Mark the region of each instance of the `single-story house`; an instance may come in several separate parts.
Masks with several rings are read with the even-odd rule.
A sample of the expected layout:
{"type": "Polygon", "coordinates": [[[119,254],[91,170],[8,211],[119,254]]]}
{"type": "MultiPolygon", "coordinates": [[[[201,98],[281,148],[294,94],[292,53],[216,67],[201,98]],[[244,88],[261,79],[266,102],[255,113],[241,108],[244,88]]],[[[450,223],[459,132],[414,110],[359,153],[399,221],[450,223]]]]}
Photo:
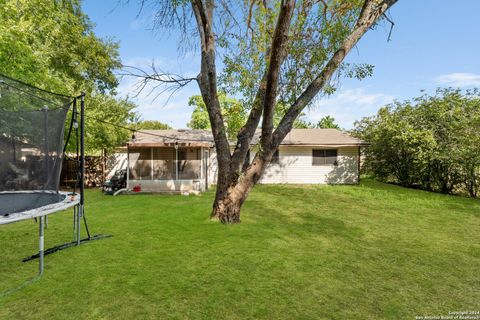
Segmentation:
{"type": "MultiPolygon", "coordinates": [[[[209,130],[143,130],[135,133],[134,137],[127,143],[128,171],[127,189],[131,190],[138,186],[142,191],[161,192],[176,192],[203,191],[216,182],[217,168],[213,137],[209,130]]],[[[360,148],[367,145],[364,141],[353,137],[344,132],[334,129],[294,129],[285,137],[259,183],[314,184],[354,184],[359,182],[360,148]]],[[[249,157],[253,159],[259,136],[258,132],[253,139],[249,157]]]]}

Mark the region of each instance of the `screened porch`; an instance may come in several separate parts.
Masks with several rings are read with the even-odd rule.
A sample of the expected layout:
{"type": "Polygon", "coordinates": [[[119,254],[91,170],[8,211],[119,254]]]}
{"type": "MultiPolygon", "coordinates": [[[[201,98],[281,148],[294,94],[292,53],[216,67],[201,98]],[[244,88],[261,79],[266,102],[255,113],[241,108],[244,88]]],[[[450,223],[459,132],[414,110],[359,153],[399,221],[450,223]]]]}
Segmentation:
{"type": "Polygon", "coordinates": [[[161,192],[204,191],[208,185],[207,176],[207,165],[208,149],[201,147],[158,147],[154,146],[150,147],[140,147],[128,147],[128,175],[127,188],[132,189],[136,186],[140,186],[142,191],[161,192]]]}

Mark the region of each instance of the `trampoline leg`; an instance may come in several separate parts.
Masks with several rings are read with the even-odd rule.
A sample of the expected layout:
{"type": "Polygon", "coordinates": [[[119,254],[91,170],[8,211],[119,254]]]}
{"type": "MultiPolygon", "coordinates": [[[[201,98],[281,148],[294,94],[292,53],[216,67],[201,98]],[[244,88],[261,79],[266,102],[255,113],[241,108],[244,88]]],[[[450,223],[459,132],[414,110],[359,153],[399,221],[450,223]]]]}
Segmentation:
{"type": "Polygon", "coordinates": [[[77,215],[78,205],[76,205],[75,207],[74,205],[73,220],[73,239],[75,242],[77,238],[76,227],[76,219],[77,215]]]}
{"type": "Polygon", "coordinates": [[[45,217],[44,216],[40,216],[39,219],[39,273],[40,275],[43,274],[44,268],[44,221],[45,217]]]}
{"type": "Polygon", "coordinates": [[[77,208],[76,230],[77,234],[76,241],[77,239],[77,244],[79,247],[81,240],[81,236],[80,229],[81,223],[80,225],[82,214],[83,216],[83,205],[79,205],[78,210],[77,208]]]}

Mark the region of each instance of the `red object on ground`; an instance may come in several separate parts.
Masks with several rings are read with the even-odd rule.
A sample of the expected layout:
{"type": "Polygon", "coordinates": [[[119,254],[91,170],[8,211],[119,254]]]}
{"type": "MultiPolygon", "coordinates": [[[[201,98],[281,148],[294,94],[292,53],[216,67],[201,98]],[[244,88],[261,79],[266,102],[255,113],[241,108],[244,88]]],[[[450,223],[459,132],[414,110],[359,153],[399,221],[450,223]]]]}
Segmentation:
{"type": "Polygon", "coordinates": [[[137,185],[133,187],[133,192],[140,192],[141,190],[141,186],[139,185],[137,185]]]}

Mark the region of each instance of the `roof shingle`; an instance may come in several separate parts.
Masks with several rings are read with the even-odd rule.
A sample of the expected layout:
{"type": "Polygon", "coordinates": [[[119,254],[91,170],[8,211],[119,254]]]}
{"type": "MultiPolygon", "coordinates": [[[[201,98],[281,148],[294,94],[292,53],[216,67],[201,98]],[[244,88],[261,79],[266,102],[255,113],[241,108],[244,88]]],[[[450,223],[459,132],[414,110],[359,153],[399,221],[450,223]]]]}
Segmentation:
{"type": "MultiPolygon", "coordinates": [[[[199,146],[210,147],[214,145],[214,141],[211,131],[208,130],[172,129],[166,130],[143,130],[135,133],[135,139],[129,141],[128,146],[135,147],[173,146],[176,144],[183,146],[199,146]]],[[[336,129],[292,129],[282,142],[281,145],[325,146],[362,146],[367,145],[367,143],[346,133],[336,129]]],[[[252,141],[252,145],[258,143],[261,131],[257,131],[252,141]]]]}

